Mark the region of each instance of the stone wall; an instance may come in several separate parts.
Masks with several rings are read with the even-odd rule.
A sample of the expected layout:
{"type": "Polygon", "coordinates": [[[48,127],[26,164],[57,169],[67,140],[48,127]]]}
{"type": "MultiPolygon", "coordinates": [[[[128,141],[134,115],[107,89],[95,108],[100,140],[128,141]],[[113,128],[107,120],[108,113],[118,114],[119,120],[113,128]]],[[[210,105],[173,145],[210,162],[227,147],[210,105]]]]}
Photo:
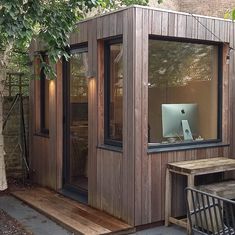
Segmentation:
{"type": "MultiPolygon", "coordinates": [[[[19,102],[17,102],[14,108],[13,107],[12,113],[9,118],[3,132],[4,138],[5,161],[6,165],[7,177],[11,177],[16,178],[23,177],[24,169],[23,164],[20,147],[19,145],[20,141],[20,109],[19,102]]],[[[26,130],[26,134],[28,140],[29,106],[29,98],[24,96],[23,101],[24,115],[26,130]]],[[[5,119],[10,109],[14,97],[4,97],[3,110],[4,119],[5,119]]]]}

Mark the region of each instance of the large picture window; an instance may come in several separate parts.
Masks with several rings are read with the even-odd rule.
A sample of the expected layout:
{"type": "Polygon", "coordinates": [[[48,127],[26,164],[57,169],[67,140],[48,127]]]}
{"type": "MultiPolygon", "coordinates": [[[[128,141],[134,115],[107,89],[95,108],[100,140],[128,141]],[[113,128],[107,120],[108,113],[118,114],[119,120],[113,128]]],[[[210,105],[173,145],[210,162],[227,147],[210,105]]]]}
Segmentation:
{"type": "Polygon", "coordinates": [[[105,41],[105,53],[104,57],[105,63],[105,105],[104,109],[105,115],[105,143],[108,144],[121,145],[122,140],[123,118],[123,47],[121,39],[117,39],[113,40],[105,41]]]}
{"type": "Polygon", "coordinates": [[[220,54],[221,49],[219,45],[160,40],[152,38],[149,41],[149,67],[148,90],[148,135],[149,143],[154,143],[160,145],[195,143],[206,141],[218,141],[220,137],[220,121],[221,117],[220,96],[220,63],[221,65],[220,54]]]}

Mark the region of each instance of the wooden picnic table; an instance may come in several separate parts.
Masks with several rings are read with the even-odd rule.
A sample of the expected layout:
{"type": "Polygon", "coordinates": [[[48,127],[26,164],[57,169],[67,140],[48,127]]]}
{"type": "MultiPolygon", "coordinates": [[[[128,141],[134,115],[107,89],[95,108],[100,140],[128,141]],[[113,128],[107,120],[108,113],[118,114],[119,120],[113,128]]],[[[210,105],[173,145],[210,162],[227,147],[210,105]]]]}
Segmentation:
{"type": "MultiPolygon", "coordinates": [[[[195,176],[214,173],[231,171],[235,170],[235,159],[220,157],[216,158],[204,159],[168,163],[167,167],[166,176],[166,180],[165,203],[165,225],[167,226],[171,223],[179,225],[183,227],[187,228],[187,220],[180,220],[175,218],[171,216],[172,207],[171,203],[172,193],[172,173],[183,175],[187,177],[187,187],[195,187],[194,181],[195,183],[195,176]]],[[[189,197],[189,208],[193,207],[189,197]]]]}

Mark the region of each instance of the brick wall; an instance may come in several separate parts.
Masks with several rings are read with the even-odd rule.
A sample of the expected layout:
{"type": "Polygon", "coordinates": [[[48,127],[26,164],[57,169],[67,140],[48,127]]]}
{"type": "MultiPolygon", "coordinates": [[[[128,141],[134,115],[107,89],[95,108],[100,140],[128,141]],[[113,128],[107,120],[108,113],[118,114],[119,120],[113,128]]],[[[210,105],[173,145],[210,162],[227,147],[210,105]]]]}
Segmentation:
{"type": "MultiPolygon", "coordinates": [[[[19,103],[17,103],[14,108],[12,114],[9,118],[3,133],[4,139],[5,161],[6,165],[7,177],[9,177],[18,178],[23,176],[23,164],[20,147],[18,144],[20,140],[20,118],[19,103]]],[[[25,120],[26,132],[27,139],[28,137],[28,133],[29,111],[29,101],[28,97],[24,97],[23,100],[24,116],[25,120]]],[[[3,112],[4,120],[10,109],[13,99],[13,97],[4,97],[3,110],[3,112]]]]}
{"type": "Polygon", "coordinates": [[[180,0],[164,0],[163,3],[159,4],[158,4],[157,0],[150,0],[149,3],[150,6],[164,9],[179,11],[179,5],[178,1],[180,0]]]}
{"type": "Polygon", "coordinates": [[[225,13],[228,9],[233,9],[231,8],[235,7],[235,0],[196,0],[198,1],[190,0],[181,0],[179,1],[178,2],[180,11],[203,15],[212,16],[223,18],[225,13]]]}
{"type": "Polygon", "coordinates": [[[183,12],[187,12],[197,14],[209,16],[213,16],[223,18],[226,11],[235,7],[235,0],[196,0],[198,1],[192,0],[164,0],[162,4],[158,4],[156,0],[150,0],[149,5],[154,7],[166,9],[170,10],[174,10],[183,12]]]}

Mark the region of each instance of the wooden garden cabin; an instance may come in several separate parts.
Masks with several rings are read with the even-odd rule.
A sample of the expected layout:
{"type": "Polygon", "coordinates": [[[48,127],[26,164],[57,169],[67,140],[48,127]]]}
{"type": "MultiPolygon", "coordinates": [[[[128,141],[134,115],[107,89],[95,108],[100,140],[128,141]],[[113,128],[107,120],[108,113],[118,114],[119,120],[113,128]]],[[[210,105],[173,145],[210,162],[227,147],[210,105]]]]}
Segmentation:
{"type": "MultiPolygon", "coordinates": [[[[32,43],[31,50],[34,55],[35,72],[41,76],[41,80],[31,81],[30,102],[31,117],[30,132],[30,166],[34,170],[33,177],[34,182],[57,191],[64,192],[82,193],[84,201],[87,195],[88,205],[104,211],[133,225],[138,225],[164,221],[165,168],[168,162],[215,157],[220,156],[226,157],[234,155],[235,145],[234,102],[235,98],[234,65],[234,23],[228,20],[137,6],[133,6],[83,21],[77,24],[78,31],[70,35],[71,55],[70,62],[62,61],[56,65],[57,79],[49,81],[45,78],[43,71],[38,72],[40,67],[38,57],[41,53],[46,61],[46,54],[40,43],[32,43]],[[179,126],[176,127],[174,122],[179,118],[174,110],[179,108],[190,113],[187,118],[194,140],[184,139],[179,126]],[[169,111],[166,104],[170,105],[169,111]]],[[[180,201],[174,208],[175,214],[180,213],[183,203],[183,189],[185,181],[181,178],[175,178],[175,199],[180,201]]]]}

